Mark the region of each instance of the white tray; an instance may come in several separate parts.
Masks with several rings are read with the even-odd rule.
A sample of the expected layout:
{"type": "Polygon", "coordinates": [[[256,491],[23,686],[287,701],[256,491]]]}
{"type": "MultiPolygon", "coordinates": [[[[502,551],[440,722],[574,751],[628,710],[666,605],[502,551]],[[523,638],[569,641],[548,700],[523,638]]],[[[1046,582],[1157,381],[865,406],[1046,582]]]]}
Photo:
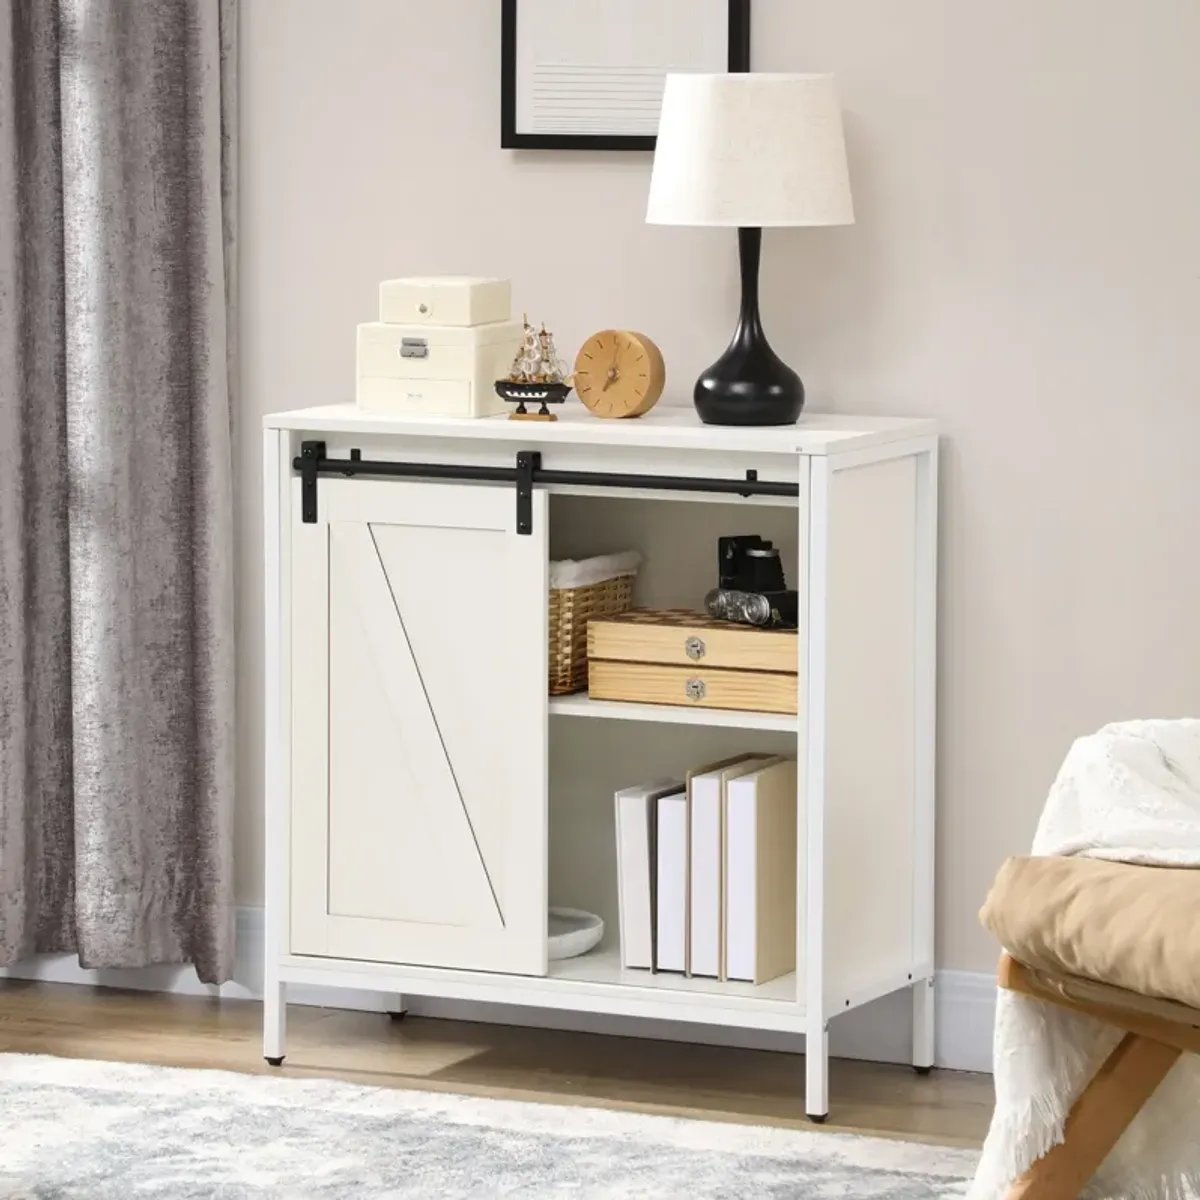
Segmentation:
{"type": "Polygon", "coordinates": [[[548,915],[548,959],[552,961],[576,957],[588,952],[601,942],[604,930],[604,921],[595,914],[570,908],[550,907],[548,915]]]}

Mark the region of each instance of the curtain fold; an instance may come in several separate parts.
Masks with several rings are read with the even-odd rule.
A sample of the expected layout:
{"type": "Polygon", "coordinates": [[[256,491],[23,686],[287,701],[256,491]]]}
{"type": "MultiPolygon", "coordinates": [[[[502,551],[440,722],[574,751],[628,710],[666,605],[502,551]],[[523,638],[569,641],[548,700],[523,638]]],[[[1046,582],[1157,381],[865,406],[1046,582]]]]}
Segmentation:
{"type": "Polygon", "coordinates": [[[0,965],[37,953],[75,949],[88,968],[191,961],[208,983],[230,978],[233,960],[232,839],[234,696],[232,466],[236,0],[0,0],[0,965]]]}

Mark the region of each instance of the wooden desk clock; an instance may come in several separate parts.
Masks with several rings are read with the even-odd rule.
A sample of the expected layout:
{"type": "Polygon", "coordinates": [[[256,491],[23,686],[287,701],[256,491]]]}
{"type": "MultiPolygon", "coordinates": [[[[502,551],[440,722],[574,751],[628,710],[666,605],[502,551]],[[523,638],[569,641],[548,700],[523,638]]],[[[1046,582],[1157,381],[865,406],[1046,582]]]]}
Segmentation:
{"type": "Polygon", "coordinates": [[[633,331],[608,329],[596,333],[584,343],[576,359],[574,371],[574,386],[582,402],[594,416],[609,418],[639,417],[650,411],[661,396],[665,383],[665,364],[660,350],[648,336],[633,331]]]}

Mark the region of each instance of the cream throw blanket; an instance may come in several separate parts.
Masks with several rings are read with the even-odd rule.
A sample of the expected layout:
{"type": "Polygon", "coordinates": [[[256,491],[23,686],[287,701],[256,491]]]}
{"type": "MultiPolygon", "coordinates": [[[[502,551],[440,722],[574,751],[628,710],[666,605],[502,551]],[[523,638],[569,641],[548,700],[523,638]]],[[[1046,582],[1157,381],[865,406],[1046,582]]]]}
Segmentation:
{"type": "MultiPolygon", "coordinates": [[[[1050,791],[1031,851],[1038,856],[1076,855],[1147,865],[1200,867],[1200,719],[1165,721],[1136,721],[1110,725],[1073,744],[1050,791]]],[[[1113,1028],[1022,995],[999,991],[993,1051],[997,1108],[969,1200],[1002,1198],[1008,1184],[1060,1140],[1070,1106],[1121,1037],[1113,1028]]],[[[1200,1056],[1184,1055],[1123,1136],[1084,1195],[1091,1200],[1191,1200],[1200,1195],[1200,1056]]]]}

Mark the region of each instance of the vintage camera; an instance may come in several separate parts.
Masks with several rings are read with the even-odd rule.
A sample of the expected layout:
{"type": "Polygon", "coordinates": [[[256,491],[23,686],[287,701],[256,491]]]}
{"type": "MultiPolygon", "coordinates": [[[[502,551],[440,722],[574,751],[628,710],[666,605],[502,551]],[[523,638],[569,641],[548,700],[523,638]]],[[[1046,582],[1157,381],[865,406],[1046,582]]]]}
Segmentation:
{"type": "Polygon", "coordinates": [[[718,587],[709,592],[706,598],[706,610],[715,618],[761,627],[796,628],[798,619],[798,592],[788,589],[778,549],[770,542],[757,535],[740,535],[718,538],[718,587]]]}

